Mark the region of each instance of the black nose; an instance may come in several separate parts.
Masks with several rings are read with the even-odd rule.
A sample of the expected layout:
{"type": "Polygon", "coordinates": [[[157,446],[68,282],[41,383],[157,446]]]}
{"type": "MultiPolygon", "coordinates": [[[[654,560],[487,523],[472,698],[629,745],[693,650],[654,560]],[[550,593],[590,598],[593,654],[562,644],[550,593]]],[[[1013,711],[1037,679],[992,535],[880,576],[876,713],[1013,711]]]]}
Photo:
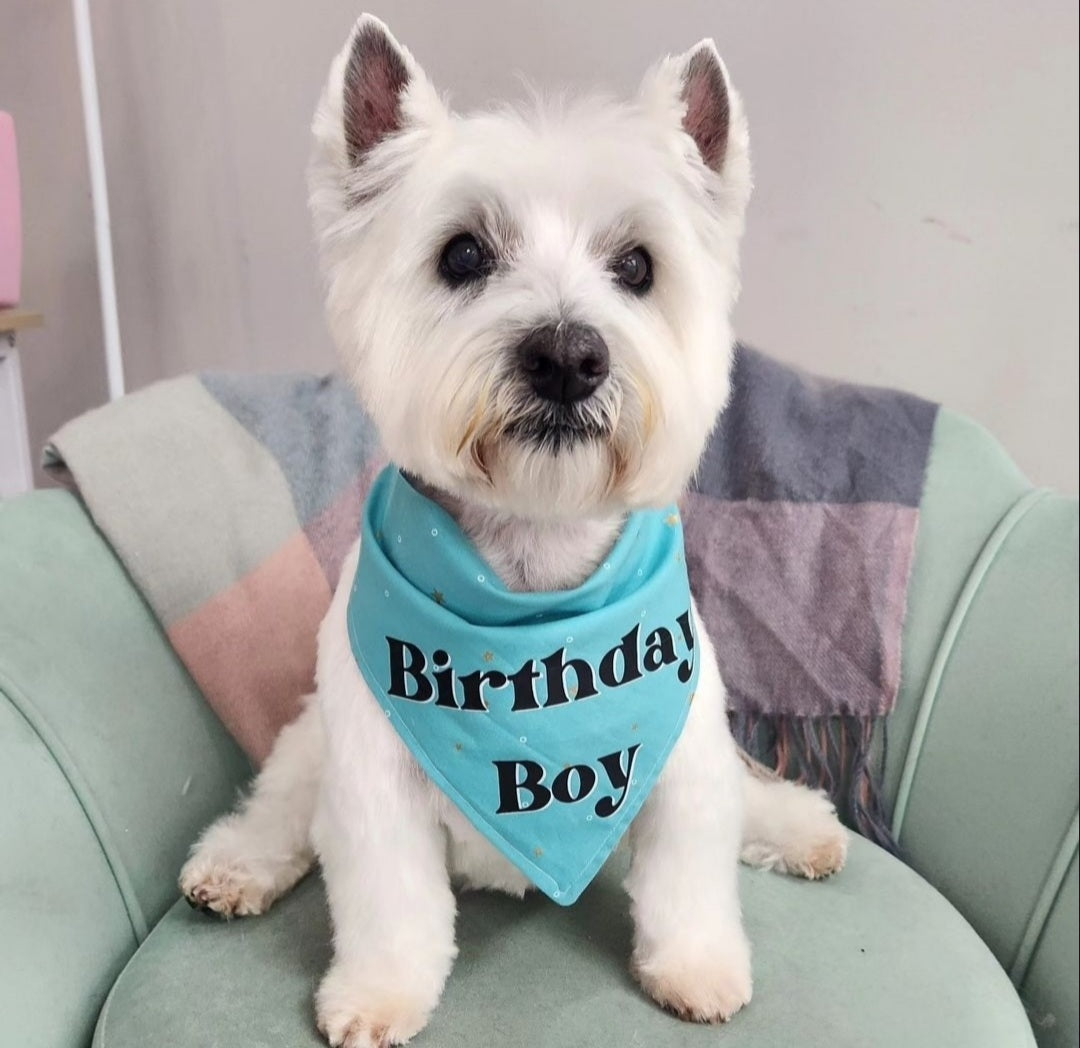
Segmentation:
{"type": "Polygon", "coordinates": [[[517,347],[519,365],[534,392],[543,399],[563,404],[569,404],[589,397],[602,384],[609,372],[609,353],[604,339],[596,329],[584,324],[563,322],[538,328],[529,333],[517,347]]]}

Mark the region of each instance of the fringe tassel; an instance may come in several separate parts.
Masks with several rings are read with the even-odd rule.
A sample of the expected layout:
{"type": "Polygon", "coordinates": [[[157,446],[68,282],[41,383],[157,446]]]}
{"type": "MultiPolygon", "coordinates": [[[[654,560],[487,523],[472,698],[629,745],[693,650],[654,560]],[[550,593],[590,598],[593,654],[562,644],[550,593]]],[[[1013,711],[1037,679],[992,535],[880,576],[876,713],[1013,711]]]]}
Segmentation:
{"type": "Polygon", "coordinates": [[[844,715],[806,718],[767,716],[749,712],[729,713],[734,738],[749,755],[777,771],[782,776],[827,792],[843,821],[862,835],[895,855],[897,851],[881,799],[881,778],[883,774],[887,739],[885,719],[844,715]],[[873,753],[874,732],[879,729],[882,741],[881,755],[874,768],[873,753]]]}

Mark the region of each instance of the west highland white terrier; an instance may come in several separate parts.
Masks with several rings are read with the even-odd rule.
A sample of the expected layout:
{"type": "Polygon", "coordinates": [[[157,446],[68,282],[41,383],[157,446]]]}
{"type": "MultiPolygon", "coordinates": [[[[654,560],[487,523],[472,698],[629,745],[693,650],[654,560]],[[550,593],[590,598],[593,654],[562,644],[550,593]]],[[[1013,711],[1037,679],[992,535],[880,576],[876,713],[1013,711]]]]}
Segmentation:
{"type": "Polygon", "coordinates": [[[663,510],[683,493],[728,396],[740,241],[751,182],[744,110],[711,39],[657,64],[629,103],[596,97],[460,116],[450,112],[414,59],[376,18],[364,15],[334,63],[315,117],[311,200],[327,282],[327,315],[344,367],[396,468],[350,555],[319,635],[316,693],[280,737],[242,806],[207,829],[181,873],[181,889],[193,904],[226,916],[260,914],[320,861],[334,924],[334,960],[316,995],[317,1023],[331,1045],[355,1048],[403,1044],[424,1027],[438,1002],[456,954],[454,883],[522,895],[537,884],[560,903],[575,897],[626,827],[632,855],[626,883],[634,925],[632,968],[643,989],[661,1005],[689,1021],[725,1021],[751,999],[751,961],[737,894],[737,860],[815,878],[841,869],[847,838],[824,795],[747,769],[728,730],[723,686],[708,636],[697,625],[685,581],[676,513],[663,510]],[[609,604],[641,606],[642,626],[620,622],[608,651],[579,654],[573,635],[516,663],[534,628],[509,619],[535,606],[537,643],[581,618],[583,634],[609,604]],[[425,569],[413,564],[407,543],[441,519],[446,541],[425,569]],[[411,573],[442,570],[466,578],[465,590],[489,587],[479,597],[424,589],[411,573]],[[527,734],[545,731],[551,746],[573,755],[554,769],[525,747],[527,734]],[[631,737],[630,709],[663,720],[653,736],[631,737]],[[499,715],[497,734],[509,757],[491,761],[480,737],[499,715]],[[475,635],[486,646],[479,669],[456,662],[475,635]],[[615,713],[585,740],[573,718],[615,713]],[[397,630],[432,630],[432,644],[389,635],[397,630]],[[383,531],[403,511],[406,538],[383,531]],[[666,626],[647,619],[671,605],[666,626]],[[559,854],[546,866],[542,842],[559,854]]]}

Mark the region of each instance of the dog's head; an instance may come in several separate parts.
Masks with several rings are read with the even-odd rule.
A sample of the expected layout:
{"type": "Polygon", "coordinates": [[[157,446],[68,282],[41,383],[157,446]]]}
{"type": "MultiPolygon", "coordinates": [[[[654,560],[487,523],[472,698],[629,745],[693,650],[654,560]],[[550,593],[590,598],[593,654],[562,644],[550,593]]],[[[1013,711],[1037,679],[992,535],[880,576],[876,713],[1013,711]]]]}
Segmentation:
{"type": "Polygon", "coordinates": [[[528,517],[580,516],[669,502],[686,486],[728,392],[732,342],[729,315],[738,291],[738,246],[750,185],[747,132],[740,102],[711,40],[658,63],[631,102],[591,99],[457,116],[448,110],[413,58],[375,17],[363,16],[334,63],[315,120],[316,151],[311,170],[311,199],[328,287],[328,319],[345,368],[396,464],[457,497],[528,517]]]}

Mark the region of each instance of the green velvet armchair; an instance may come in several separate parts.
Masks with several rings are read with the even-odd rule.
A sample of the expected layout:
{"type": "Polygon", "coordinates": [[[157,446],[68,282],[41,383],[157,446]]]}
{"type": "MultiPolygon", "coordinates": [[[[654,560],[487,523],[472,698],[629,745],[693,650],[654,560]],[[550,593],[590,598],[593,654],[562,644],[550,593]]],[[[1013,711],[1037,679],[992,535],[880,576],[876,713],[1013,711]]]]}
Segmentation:
{"type": "MultiPolygon", "coordinates": [[[[755,1000],[725,1028],[688,1026],[660,1012],[638,992],[626,968],[630,934],[617,857],[574,908],[482,896],[461,898],[460,957],[439,1011],[416,1046],[724,1046],[728,1048],[934,1048],[1064,1048],[1078,1045],[1077,691],[1078,513],[1076,500],[1033,489],[980,427],[943,411],[935,431],[905,629],[902,695],[889,724],[885,787],[903,862],[856,838],[847,870],[819,885],[746,869],[742,894],[755,955],[755,1000]]],[[[0,505],[0,1042],[3,1048],[318,1046],[310,993],[329,955],[329,927],[317,875],[263,917],[217,923],[179,903],[175,876],[200,828],[230,804],[251,770],[178,661],[154,619],[78,501],[67,493],[46,490],[0,505]]]]}

